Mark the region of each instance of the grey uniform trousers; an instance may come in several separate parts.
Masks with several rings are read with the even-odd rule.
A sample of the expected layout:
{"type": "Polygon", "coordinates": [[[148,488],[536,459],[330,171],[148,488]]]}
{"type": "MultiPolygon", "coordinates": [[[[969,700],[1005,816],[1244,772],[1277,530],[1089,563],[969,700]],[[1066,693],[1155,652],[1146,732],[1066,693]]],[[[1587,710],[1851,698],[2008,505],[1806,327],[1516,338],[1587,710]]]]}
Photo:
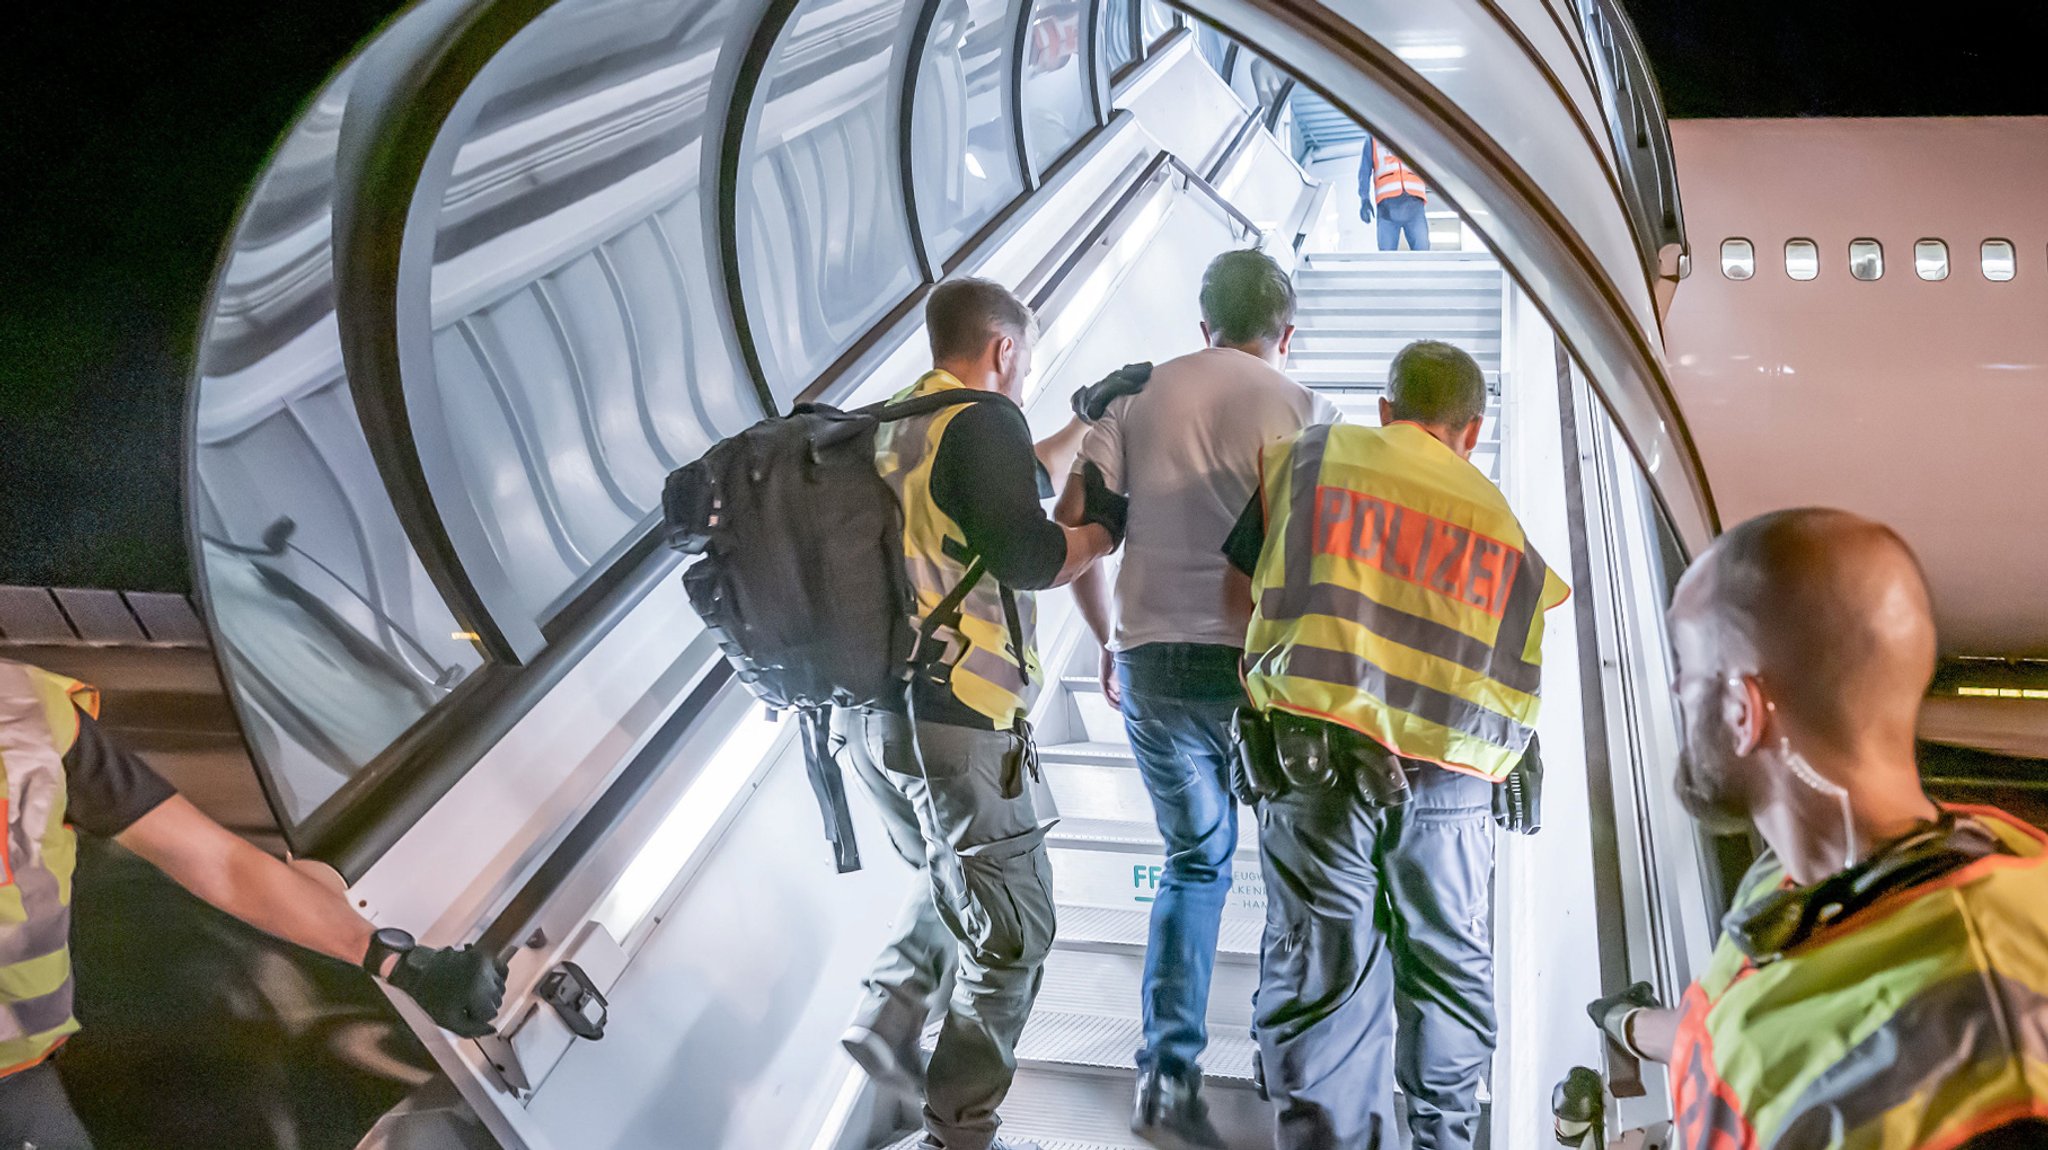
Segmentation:
{"type": "Polygon", "coordinates": [[[1476,1094],[1496,1043],[1489,898],[1494,848],[1490,782],[1437,767],[1410,763],[1411,801],[1393,809],[1369,809],[1349,790],[1295,789],[1258,807],[1268,907],[1255,1024],[1268,1090],[1278,1110],[1278,1150],[1389,1150],[1402,1144],[1395,1127],[1394,1082],[1404,1091],[1414,1150],[1463,1150],[1474,1145],[1480,1113],[1476,1094]]]}
{"type": "Polygon", "coordinates": [[[996,1112],[1015,1076],[1015,1048],[1041,983],[1043,965],[1054,935],[1054,904],[1044,832],[1022,764],[1023,740],[1016,734],[932,723],[919,724],[919,741],[929,782],[918,776],[908,719],[885,710],[847,712],[834,724],[845,742],[849,764],[874,798],[898,854],[929,877],[913,891],[893,937],[865,982],[867,994],[856,1021],[895,1041],[911,1040],[921,1031],[950,970],[955,981],[927,1071],[924,1117],[928,1135],[947,1150],[988,1150],[999,1124],[996,1112]],[[955,889],[928,863],[943,842],[957,854],[966,889],[955,889]]]}
{"type": "Polygon", "coordinates": [[[0,1150],[92,1150],[93,1144],[73,1109],[54,1064],[45,1062],[0,1078],[0,1150]]]}

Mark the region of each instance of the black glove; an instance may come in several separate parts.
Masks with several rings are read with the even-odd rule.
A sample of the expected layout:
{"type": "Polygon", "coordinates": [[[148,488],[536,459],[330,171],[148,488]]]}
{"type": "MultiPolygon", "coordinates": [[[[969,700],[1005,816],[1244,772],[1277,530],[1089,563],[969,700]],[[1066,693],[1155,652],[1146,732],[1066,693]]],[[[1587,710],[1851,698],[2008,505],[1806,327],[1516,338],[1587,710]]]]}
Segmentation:
{"type": "Polygon", "coordinates": [[[388,977],[389,984],[410,996],[437,1024],[462,1037],[471,1038],[493,1033],[492,1022],[500,1007],[505,989],[505,968],[486,953],[473,947],[443,948],[419,946],[403,955],[388,977]]]}
{"type": "Polygon", "coordinates": [[[1375,216],[1375,209],[1370,199],[1361,197],[1360,218],[1362,222],[1371,223],[1375,216]]]}
{"type": "Polygon", "coordinates": [[[1078,417],[1090,424],[1101,419],[1108,406],[1116,399],[1141,392],[1149,380],[1153,365],[1147,362],[1126,365],[1097,382],[1078,389],[1072,396],[1073,409],[1078,417]]]}
{"type": "Polygon", "coordinates": [[[1652,986],[1647,982],[1639,981],[1621,991],[1595,1000],[1587,1005],[1588,1015],[1604,1034],[1624,1049],[1634,1053],[1639,1052],[1628,1035],[1628,1017],[1637,1010],[1658,1008],[1662,1005],[1657,1001],[1652,986]]]}
{"type": "Polygon", "coordinates": [[[1082,524],[1095,523],[1104,527],[1111,536],[1113,547],[1121,545],[1126,533],[1129,501],[1126,496],[1109,490],[1098,465],[1091,462],[1083,465],[1083,503],[1082,524]]]}
{"type": "Polygon", "coordinates": [[[1541,830],[1541,798],[1543,771],[1537,738],[1533,734],[1521,760],[1495,788],[1493,796],[1493,814],[1497,825],[1510,832],[1531,835],[1541,830]]]}

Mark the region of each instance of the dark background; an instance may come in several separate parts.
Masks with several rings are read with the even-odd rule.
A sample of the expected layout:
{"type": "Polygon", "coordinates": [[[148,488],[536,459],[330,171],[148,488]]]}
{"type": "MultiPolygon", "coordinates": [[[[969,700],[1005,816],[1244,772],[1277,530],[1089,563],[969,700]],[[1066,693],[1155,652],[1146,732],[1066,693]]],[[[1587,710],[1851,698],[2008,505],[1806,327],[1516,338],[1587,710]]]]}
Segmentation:
{"type": "MultiPolygon", "coordinates": [[[[324,76],[397,6],[386,0],[220,0],[200,6],[144,2],[41,4],[11,30],[0,128],[0,558],[0,583],[186,591],[189,579],[183,543],[180,444],[187,377],[209,281],[235,210],[274,143],[324,76]]],[[[2041,4],[1974,0],[1908,6],[1802,0],[1627,0],[1675,117],[1846,115],[2038,114],[2048,111],[2041,66],[2045,24],[2041,4]]]]}

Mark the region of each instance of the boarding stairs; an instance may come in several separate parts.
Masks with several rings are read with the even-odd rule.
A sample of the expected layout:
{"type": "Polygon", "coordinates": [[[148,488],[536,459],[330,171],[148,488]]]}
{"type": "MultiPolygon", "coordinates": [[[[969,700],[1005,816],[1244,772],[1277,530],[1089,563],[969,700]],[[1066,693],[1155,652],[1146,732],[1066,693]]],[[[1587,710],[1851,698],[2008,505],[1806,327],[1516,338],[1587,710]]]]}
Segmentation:
{"type": "MultiPolygon", "coordinates": [[[[1002,1109],[1004,1138],[1036,1141],[1046,1150],[1124,1150],[1145,1145],[1128,1131],[1135,1090],[1135,1055],[1141,1043],[1140,992],[1151,904],[1166,859],[1154,815],[1120,716],[1102,693],[1096,675],[1099,648],[1087,640],[1075,646],[1039,715],[1041,731],[1064,731],[1074,739],[1040,747],[1045,779],[1061,818],[1048,837],[1059,928],[1034,1011],[1019,1046],[1017,1082],[1002,1109]]],[[[1352,422],[1376,425],[1388,364],[1398,348],[1419,337],[1447,340],[1471,352],[1487,375],[1491,397],[1477,465],[1498,481],[1503,273],[1487,253],[1400,253],[1311,254],[1297,271],[1298,329],[1288,370],[1297,380],[1327,394],[1352,422]]],[[[1203,1057],[1204,1091],[1213,1119],[1235,1148],[1271,1147],[1273,1113],[1253,1088],[1252,1004],[1266,906],[1253,815],[1240,807],[1240,835],[1208,1008],[1209,1046],[1203,1057]]],[[[889,1145],[889,1150],[912,1150],[920,1139],[915,1134],[889,1145]]]]}

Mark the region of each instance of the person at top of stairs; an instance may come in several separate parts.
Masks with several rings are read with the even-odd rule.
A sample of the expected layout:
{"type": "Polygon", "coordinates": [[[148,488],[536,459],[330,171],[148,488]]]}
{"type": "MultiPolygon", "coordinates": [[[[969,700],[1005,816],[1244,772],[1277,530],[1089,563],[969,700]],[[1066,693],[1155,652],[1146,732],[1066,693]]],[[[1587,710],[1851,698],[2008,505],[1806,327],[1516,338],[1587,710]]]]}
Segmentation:
{"type": "MultiPolygon", "coordinates": [[[[1332,402],[1292,381],[1281,371],[1294,330],[1295,293],[1288,276],[1271,258],[1255,250],[1225,252],[1208,266],[1199,295],[1205,349],[1151,367],[1144,391],[1109,402],[1084,439],[1078,468],[1095,466],[1109,487],[1131,498],[1126,554],[1115,580],[1113,613],[1108,575],[1093,567],[1074,583],[1081,610],[1104,649],[1100,671],[1103,691],[1120,711],[1166,847],[1166,863],[1152,907],[1141,994],[1143,1030],[1133,1131],[1164,1147],[1220,1147],[1199,1093],[1207,1004],[1238,833],[1236,808],[1227,786],[1230,718],[1244,700],[1237,671],[1249,610],[1243,579],[1231,570],[1220,549],[1245,501],[1257,488],[1261,448],[1339,416],[1332,402]]],[[[1064,522],[1079,522],[1085,510],[1086,478],[1077,468],[1055,512],[1064,522]]],[[[1148,369],[1124,368],[1125,378],[1148,369]]]]}
{"type": "Polygon", "coordinates": [[[1365,143],[1359,173],[1360,219],[1372,223],[1377,215],[1377,246],[1382,251],[1397,251],[1405,236],[1411,251],[1429,251],[1431,247],[1426,211],[1427,189],[1420,177],[1404,162],[1375,138],[1368,138],[1365,143]]]}
{"type": "Polygon", "coordinates": [[[1544,611],[1564,601],[1569,588],[1543,563],[1502,493],[1471,462],[1488,396],[1483,372],[1470,355],[1444,342],[1416,341],[1393,358],[1379,427],[1313,427],[1265,454],[1260,485],[1226,544],[1231,562],[1252,579],[1243,676],[1251,702],[1237,791],[1256,805],[1269,906],[1254,1024],[1277,1118],[1277,1150],[1397,1146],[1395,1081],[1404,1093],[1414,1150],[1471,1150],[1478,1136],[1481,1088],[1496,1043],[1490,894],[1495,826],[1532,831],[1544,611]]]}
{"type": "Polygon", "coordinates": [[[916,598],[913,621],[936,645],[920,653],[903,704],[835,711],[835,728],[903,859],[926,874],[867,981],[865,997],[841,1044],[870,1077],[908,1092],[923,1088],[924,1145],[935,1150],[1036,1150],[997,1138],[998,1111],[1015,1077],[1017,1044],[1035,1000],[1054,933],[1052,882],[1044,836],[1052,823],[1038,812],[1027,776],[1039,770],[1027,716],[1039,682],[1029,591],[1065,584],[1120,541],[1123,503],[1097,486],[1082,524],[1065,528],[1047,519],[1038,499],[1049,484],[1041,459],[1075,437],[1067,432],[1035,447],[1017,400],[1031,367],[1037,324],[1030,308],[993,281],[964,279],[942,282],[929,296],[926,313],[934,366],[898,399],[961,388],[998,393],[1000,400],[955,405],[883,425],[876,442],[877,467],[902,504],[904,558],[916,598]],[[956,981],[927,1070],[918,1041],[948,972],[956,981]]]}

